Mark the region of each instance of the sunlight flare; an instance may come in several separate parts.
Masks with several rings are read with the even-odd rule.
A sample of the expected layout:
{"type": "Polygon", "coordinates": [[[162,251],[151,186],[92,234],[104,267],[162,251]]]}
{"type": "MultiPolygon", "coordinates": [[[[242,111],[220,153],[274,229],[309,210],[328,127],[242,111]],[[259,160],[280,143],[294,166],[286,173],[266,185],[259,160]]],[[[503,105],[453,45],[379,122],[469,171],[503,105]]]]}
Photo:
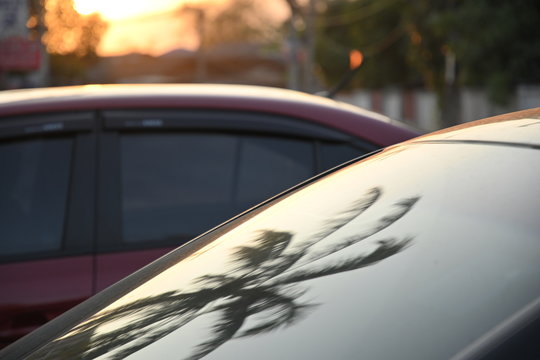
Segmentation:
{"type": "Polygon", "coordinates": [[[107,0],[74,0],[74,7],[76,11],[82,15],[88,15],[93,13],[97,13],[107,20],[118,20],[146,14],[158,11],[165,11],[173,9],[182,5],[183,0],[117,0],[113,1],[107,0]]]}

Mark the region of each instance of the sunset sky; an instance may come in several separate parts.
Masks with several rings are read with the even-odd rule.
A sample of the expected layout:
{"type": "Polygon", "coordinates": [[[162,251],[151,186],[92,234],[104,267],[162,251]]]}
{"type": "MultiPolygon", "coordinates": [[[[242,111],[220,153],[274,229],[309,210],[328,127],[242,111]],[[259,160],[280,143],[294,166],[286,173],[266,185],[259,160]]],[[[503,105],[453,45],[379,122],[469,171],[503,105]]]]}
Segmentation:
{"type": "MultiPolygon", "coordinates": [[[[191,49],[197,48],[198,40],[191,22],[182,22],[173,14],[186,4],[194,6],[211,3],[216,8],[231,0],[74,0],[75,8],[78,12],[84,15],[96,12],[101,15],[104,20],[108,22],[108,28],[98,49],[98,54],[102,56],[122,55],[132,52],[139,52],[154,55],[159,55],[171,50],[181,47],[191,49]]],[[[287,16],[288,11],[285,0],[275,1],[263,1],[267,10],[275,15],[275,19],[281,19],[287,16]]]]}

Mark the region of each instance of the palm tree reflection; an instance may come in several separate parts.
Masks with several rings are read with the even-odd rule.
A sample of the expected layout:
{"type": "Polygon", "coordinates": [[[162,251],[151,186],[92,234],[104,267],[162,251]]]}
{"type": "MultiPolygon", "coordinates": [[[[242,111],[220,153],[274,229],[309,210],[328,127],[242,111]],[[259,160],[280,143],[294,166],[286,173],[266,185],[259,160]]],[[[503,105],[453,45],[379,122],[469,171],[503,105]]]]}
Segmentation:
{"type": "Polygon", "coordinates": [[[411,243],[411,238],[391,238],[379,240],[372,252],[365,254],[355,254],[350,258],[331,261],[330,256],[386,229],[409,212],[420,197],[404,199],[395,204],[396,209],[377,221],[363,233],[342,237],[337,236],[337,232],[370,208],[380,199],[382,192],[381,188],[374,188],[344,211],[337,214],[323,225],[320,232],[299,244],[293,241],[296,235],[290,232],[267,230],[260,231],[253,242],[253,246],[242,246],[237,249],[232,259],[237,270],[224,274],[210,274],[197,279],[198,290],[191,292],[169,292],[139,300],[98,314],[72,331],[71,335],[58,339],[47,355],[53,357],[87,349],[84,358],[95,358],[107,352],[114,354],[113,358],[123,358],[145,347],[203,315],[216,314],[220,318],[213,325],[208,339],[201,343],[194,349],[189,359],[200,359],[232,338],[256,335],[290,325],[301,319],[314,304],[300,303],[299,299],[308,289],[299,285],[305,281],[370,266],[401,251],[411,243]],[[265,314],[267,318],[246,329],[246,319],[253,319],[256,314],[265,314]],[[122,325],[115,324],[111,331],[95,331],[97,327],[113,323],[120,319],[122,325]],[[329,247],[320,246],[333,235],[329,247]],[[313,264],[321,259],[329,260],[324,264],[313,264]]]}

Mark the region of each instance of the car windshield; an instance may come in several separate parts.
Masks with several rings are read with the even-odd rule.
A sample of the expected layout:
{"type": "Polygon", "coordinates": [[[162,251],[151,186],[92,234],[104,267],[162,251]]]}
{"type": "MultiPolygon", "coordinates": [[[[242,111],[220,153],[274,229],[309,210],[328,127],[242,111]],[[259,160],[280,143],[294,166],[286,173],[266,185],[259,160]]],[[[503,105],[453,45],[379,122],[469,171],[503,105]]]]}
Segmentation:
{"type": "Polygon", "coordinates": [[[186,250],[177,250],[179,261],[93,315],[33,354],[31,358],[113,358],[146,359],[155,357],[184,359],[215,358],[225,359],[248,358],[268,359],[285,358],[328,358],[419,359],[448,358],[540,295],[539,241],[540,183],[538,150],[485,144],[418,143],[394,148],[334,172],[268,204],[263,211],[249,213],[199,239],[203,245],[185,255],[186,250]]]}

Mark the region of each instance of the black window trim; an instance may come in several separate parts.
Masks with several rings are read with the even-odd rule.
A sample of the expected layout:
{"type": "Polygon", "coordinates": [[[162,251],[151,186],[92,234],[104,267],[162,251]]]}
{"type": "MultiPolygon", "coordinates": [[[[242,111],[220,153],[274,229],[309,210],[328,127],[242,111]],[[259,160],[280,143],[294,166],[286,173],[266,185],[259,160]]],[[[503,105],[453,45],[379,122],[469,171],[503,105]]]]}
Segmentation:
{"type": "Polygon", "coordinates": [[[119,251],[129,251],[134,250],[122,243],[121,220],[122,220],[121,197],[120,141],[118,132],[101,132],[98,144],[98,159],[97,180],[98,184],[97,199],[97,207],[96,230],[97,232],[95,253],[98,254],[119,251]]]}
{"type": "Polygon", "coordinates": [[[341,142],[351,142],[354,138],[349,135],[321,124],[316,124],[304,120],[283,115],[276,115],[258,112],[214,110],[167,110],[157,109],[145,110],[111,110],[103,111],[105,130],[160,130],[168,129],[189,130],[201,130],[206,131],[211,130],[222,131],[243,132],[281,135],[341,142]]]}
{"type": "Polygon", "coordinates": [[[79,112],[67,112],[17,116],[0,118],[0,139],[7,139],[26,138],[32,136],[39,136],[58,135],[82,132],[91,132],[94,127],[94,114],[90,111],[81,111],[79,112]]]}

